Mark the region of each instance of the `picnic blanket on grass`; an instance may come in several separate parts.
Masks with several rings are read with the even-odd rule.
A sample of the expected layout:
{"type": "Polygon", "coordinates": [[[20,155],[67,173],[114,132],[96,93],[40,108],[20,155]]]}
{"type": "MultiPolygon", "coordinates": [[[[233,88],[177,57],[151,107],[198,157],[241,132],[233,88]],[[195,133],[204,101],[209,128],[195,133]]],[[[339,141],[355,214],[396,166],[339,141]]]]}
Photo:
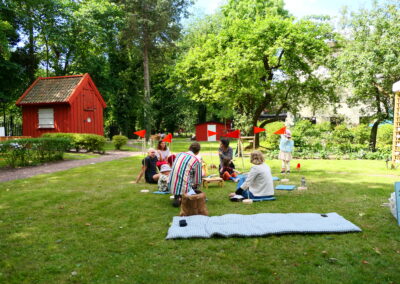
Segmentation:
{"type": "Polygon", "coordinates": [[[171,226],[168,231],[166,239],[191,238],[210,238],[215,236],[230,237],[240,237],[263,236],[275,234],[292,234],[301,233],[305,234],[318,233],[337,233],[360,232],[361,229],[341,216],[336,213],[319,214],[315,213],[263,213],[251,215],[230,214],[219,216],[213,216],[211,217],[199,215],[185,217],[173,216],[173,221],[171,226]],[[188,222],[186,227],[179,227],[179,221],[184,219],[188,222]]]}

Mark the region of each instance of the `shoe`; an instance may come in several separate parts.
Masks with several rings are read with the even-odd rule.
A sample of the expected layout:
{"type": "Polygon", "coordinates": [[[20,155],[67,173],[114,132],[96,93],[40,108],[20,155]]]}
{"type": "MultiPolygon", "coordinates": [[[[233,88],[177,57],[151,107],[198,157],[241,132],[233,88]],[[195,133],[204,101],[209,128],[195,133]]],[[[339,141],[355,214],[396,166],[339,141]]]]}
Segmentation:
{"type": "Polygon", "coordinates": [[[285,172],[288,174],[290,174],[290,171],[285,172]]]}
{"type": "Polygon", "coordinates": [[[172,205],[174,207],[179,207],[181,203],[181,201],[179,197],[175,197],[173,200],[172,205]]]}
{"type": "Polygon", "coordinates": [[[284,174],[286,172],[283,170],[279,173],[284,174]]]}
{"type": "Polygon", "coordinates": [[[230,200],[234,202],[239,202],[243,200],[245,198],[241,195],[236,195],[230,198],[230,200]]]}

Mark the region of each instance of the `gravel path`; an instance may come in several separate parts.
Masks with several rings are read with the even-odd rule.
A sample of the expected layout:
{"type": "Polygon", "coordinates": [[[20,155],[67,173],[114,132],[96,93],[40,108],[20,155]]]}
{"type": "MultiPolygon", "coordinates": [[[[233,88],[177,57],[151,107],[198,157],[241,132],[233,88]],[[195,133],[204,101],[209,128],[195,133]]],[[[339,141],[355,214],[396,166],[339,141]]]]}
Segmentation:
{"type": "Polygon", "coordinates": [[[139,152],[132,152],[108,151],[107,154],[100,156],[102,157],[80,160],[71,160],[61,161],[43,164],[43,165],[28,167],[13,169],[0,169],[0,182],[4,182],[12,180],[26,178],[41,174],[51,173],[65,170],[90,164],[93,164],[110,161],[123,158],[128,157],[136,156],[142,154],[139,152]]]}

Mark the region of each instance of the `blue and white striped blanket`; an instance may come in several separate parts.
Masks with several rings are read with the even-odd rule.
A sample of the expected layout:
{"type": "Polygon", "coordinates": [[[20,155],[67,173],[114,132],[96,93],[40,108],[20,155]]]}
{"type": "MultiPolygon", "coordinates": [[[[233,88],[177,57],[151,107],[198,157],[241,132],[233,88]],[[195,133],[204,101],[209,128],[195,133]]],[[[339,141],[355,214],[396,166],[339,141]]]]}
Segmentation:
{"type": "Polygon", "coordinates": [[[172,224],[168,231],[166,239],[191,238],[210,238],[214,236],[231,237],[239,236],[239,237],[262,236],[277,234],[290,234],[301,233],[305,234],[316,233],[336,233],[359,232],[362,230],[336,213],[319,214],[315,213],[263,213],[261,214],[249,215],[231,214],[210,217],[199,215],[184,217],[174,217],[172,224]],[[188,222],[186,227],[179,227],[179,221],[184,219],[188,222]]]}

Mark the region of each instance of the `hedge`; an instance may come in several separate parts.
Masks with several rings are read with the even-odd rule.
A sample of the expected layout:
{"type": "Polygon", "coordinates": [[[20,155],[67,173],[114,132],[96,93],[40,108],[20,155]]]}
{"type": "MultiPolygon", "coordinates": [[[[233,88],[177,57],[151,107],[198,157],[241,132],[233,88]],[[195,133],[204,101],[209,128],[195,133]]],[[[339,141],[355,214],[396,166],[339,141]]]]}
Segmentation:
{"type": "Polygon", "coordinates": [[[105,137],[99,135],[93,134],[66,133],[47,133],[42,135],[42,137],[63,138],[71,140],[71,148],[76,150],[78,152],[81,150],[85,150],[89,152],[95,152],[104,153],[105,151],[104,147],[106,142],[105,137]]]}
{"type": "Polygon", "coordinates": [[[23,139],[11,140],[0,142],[0,152],[5,161],[7,166],[14,167],[20,166],[35,165],[41,163],[63,159],[63,155],[71,146],[70,140],[63,138],[31,138],[27,139],[23,139]]]}
{"type": "MultiPolygon", "coordinates": [[[[304,120],[298,122],[291,128],[293,140],[295,144],[294,157],[299,158],[312,159],[317,158],[328,159],[381,159],[383,160],[390,159],[393,130],[393,125],[380,125],[378,129],[377,144],[377,152],[371,152],[369,148],[369,140],[371,129],[368,125],[363,124],[353,127],[349,127],[343,124],[333,127],[329,123],[325,123],[313,125],[310,121],[304,120]]],[[[279,144],[280,136],[272,133],[284,125],[282,122],[276,122],[266,125],[267,133],[267,138],[261,141],[261,146],[267,149],[266,156],[270,158],[277,158],[279,151],[279,144]]]]}

